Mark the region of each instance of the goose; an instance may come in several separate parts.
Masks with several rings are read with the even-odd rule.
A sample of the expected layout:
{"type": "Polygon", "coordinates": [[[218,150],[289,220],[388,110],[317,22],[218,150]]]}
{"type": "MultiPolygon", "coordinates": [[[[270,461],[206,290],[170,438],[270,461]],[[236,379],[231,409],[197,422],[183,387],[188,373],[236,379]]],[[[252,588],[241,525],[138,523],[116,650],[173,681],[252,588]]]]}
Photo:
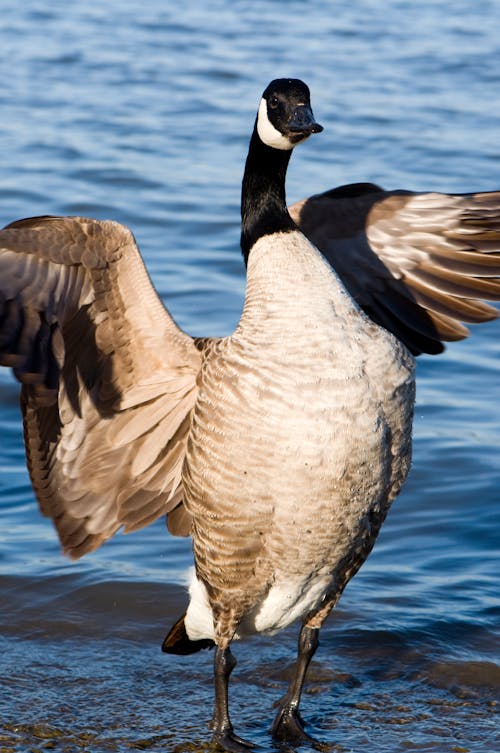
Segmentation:
{"type": "Polygon", "coordinates": [[[457,195],[384,191],[373,184],[355,184],[314,196],[287,209],[284,180],[293,147],[323,129],[314,119],[308,86],[296,79],[272,80],[262,95],[249,147],[242,187],[241,247],[247,268],[246,294],[241,318],[232,335],[220,338],[192,338],[180,329],[156,294],[130,229],[118,223],[78,217],[43,216],[15,221],[0,231],[0,361],[20,382],[27,464],[41,512],[53,520],[63,548],[74,559],[93,551],[120,529],[131,533],[166,513],[171,534],[192,536],[195,567],[189,588],[189,606],[164,639],[164,652],[187,655],[214,646],[213,742],[230,753],[242,753],[252,745],[235,733],[229,712],[228,687],[235,661],[231,648],[235,640],[259,633],[274,633],[295,621],[301,622],[295,671],[271,729],[277,743],[319,745],[307,731],[298,709],[307,668],[318,646],[320,628],[371,550],[391,504],[405,480],[410,465],[415,355],[442,351],[442,342],[467,336],[462,321],[479,322],[495,318],[496,309],[482,301],[500,298],[500,192],[457,195]]]}

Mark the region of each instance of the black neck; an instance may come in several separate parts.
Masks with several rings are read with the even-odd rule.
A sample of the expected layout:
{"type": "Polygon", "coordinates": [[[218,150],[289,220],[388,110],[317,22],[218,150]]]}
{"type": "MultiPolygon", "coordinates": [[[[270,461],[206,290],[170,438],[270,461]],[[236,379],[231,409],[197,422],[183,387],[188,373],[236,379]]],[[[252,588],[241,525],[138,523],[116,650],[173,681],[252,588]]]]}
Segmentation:
{"type": "Polygon", "coordinates": [[[269,147],[262,142],[255,127],[251,138],[242,185],[241,214],[242,218],[241,248],[246,264],[252,247],[259,238],[277,232],[294,230],[296,227],[287,210],[285,194],[285,181],[287,168],[292,150],[282,150],[269,147]]]}

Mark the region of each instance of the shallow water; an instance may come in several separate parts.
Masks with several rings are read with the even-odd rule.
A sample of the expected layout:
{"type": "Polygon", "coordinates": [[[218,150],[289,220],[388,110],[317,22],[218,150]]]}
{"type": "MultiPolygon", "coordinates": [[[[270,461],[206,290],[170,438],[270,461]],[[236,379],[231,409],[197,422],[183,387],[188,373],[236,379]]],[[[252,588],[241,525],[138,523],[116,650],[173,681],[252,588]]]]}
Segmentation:
{"type": "MultiPolygon", "coordinates": [[[[232,331],[241,311],[245,272],[238,248],[240,179],[256,106],[267,81],[277,76],[298,76],[310,83],[315,114],[326,130],[294,153],[287,183],[290,201],[342,183],[368,179],[391,188],[460,191],[499,189],[500,55],[498,3],[390,0],[386,3],[224,1],[144,4],[112,0],[96,5],[29,1],[2,12],[0,222],[41,213],[83,214],[119,220],[132,227],[157,287],[179,324],[192,334],[224,334],[232,331]]],[[[471,340],[450,346],[443,357],[420,359],[413,470],[382,531],[372,556],[350,585],[322,633],[321,645],[312,666],[302,709],[315,734],[339,751],[494,753],[500,749],[498,714],[500,695],[499,637],[500,325],[496,322],[475,329],[471,340]]],[[[189,542],[168,537],[162,520],[134,536],[119,536],[86,559],[73,564],[62,558],[52,525],[39,516],[24,465],[17,387],[7,370],[0,370],[0,679],[0,751],[206,751],[212,700],[210,651],[185,659],[160,654],[161,640],[186,603],[184,584],[191,558],[189,542]]],[[[238,731],[267,751],[274,702],[283,693],[295,650],[295,627],[272,638],[257,638],[234,648],[239,663],[232,680],[231,707],[238,731]]]]}

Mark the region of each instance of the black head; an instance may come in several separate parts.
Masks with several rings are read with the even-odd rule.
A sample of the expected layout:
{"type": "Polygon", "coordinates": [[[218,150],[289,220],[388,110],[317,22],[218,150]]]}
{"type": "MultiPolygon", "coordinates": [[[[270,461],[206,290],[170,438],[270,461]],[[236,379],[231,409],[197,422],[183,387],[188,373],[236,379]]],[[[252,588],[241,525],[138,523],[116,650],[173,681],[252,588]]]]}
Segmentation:
{"type": "Polygon", "coordinates": [[[313,133],[320,133],[324,128],[315,122],[311,107],[309,87],[298,79],[276,79],[271,82],[264,92],[259,108],[257,119],[257,132],[262,142],[271,147],[283,150],[291,150],[294,146],[307,138],[313,133]]]}

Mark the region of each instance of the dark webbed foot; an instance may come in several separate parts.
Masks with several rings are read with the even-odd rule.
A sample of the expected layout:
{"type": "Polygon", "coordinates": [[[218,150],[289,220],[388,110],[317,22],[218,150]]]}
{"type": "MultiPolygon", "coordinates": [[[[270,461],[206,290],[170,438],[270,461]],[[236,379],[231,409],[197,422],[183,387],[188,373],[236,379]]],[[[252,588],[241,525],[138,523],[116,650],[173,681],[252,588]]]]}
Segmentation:
{"type": "Polygon", "coordinates": [[[287,693],[280,703],[278,711],[272,729],[273,738],[277,743],[298,746],[306,744],[317,750],[327,750],[331,747],[319,742],[305,732],[303,721],[299,712],[299,705],[306,672],[310,662],[318,646],[318,629],[303,626],[299,636],[298,654],[296,667],[287,693]]]}
{"type": "Polygon", "coordinates": [[[332,746],[322,743],[309,735],[304,729],[304,724],[300,714],[296,708],[292,707],[285,702],[281,707],[275,719],[272,729],[272,735],[275,742],[280,743],[286,743],[293,746],[307,745],[319,751],[326,751],[332,746]]]}
{"type": "Polygon", "coordinates": [[[248,751],[254,747],[252,743],[243,739],[236,735],[231,727],[230,728],[215,731],[213,738],[213,743],[228,753],[248,753],[248,751]]]}

